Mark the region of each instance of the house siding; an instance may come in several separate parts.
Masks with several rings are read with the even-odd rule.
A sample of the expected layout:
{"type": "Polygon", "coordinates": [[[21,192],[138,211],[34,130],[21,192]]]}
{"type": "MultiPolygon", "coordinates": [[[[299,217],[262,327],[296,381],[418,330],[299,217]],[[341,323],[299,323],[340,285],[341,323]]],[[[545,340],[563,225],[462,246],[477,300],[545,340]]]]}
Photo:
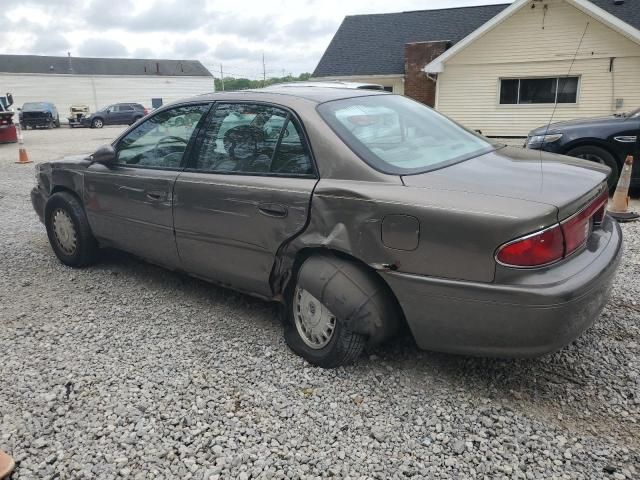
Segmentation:
{"type": "Polygon", "coordinates": [[[161,77],[139,76],[74,75],[54,74],[18,74],[0,73],[0,82],[4,91],[13,93],[15,108],[21,107],[23,103],[33,101],[49,101],[55,104],[59,112],[61,121],[65,121],[69,113],[69,107],[74,104],[84,104],[89,106],[92,112],[113,103],[135,102],[151,108],[151,98],[162,98],[165,103],[200,94],[213,92],[214,88],[213,77],[165,76],[161,77]]]}
{"type": "Polygon", "coordinates": [[[549,122],[553,112],[553,121],[610,114],[617,111],[627,111],[640,105],[640,46],[612,29],[561,0],[549,0],[543,3],[537,3],[535,8],[525,7],[501,24],[481,37],[446,62],[444,70],[438,77],[438,95],[436,108],[469,128],[478,129],[488,136],[524,136],[532,129],[549,122]],[[555,110],[553,105],[499,105],[499,79],[507,77],[516,78],[546,76],[564,76],[568,74],[581,77],[577,104],[559,104],[555,110]],[[620,109],[616,109],[616,99],[623,99],[624,103],[620,109]],[[576,51],[584,33],[584,38],[576,57],[576,51]],[[614,57],[613,72],[609,64],[614,57]]]}

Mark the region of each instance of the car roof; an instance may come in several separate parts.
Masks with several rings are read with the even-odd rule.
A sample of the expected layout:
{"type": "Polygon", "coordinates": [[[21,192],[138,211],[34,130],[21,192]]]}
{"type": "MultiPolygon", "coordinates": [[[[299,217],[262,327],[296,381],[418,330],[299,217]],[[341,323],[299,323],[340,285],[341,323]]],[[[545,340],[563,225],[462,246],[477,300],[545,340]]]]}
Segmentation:
{"type": "Polygon", "coordinates": [[[286,82],[272,85],[264,88],[268,89],[291,88],[318,87],[316,88],[344,88],[349,89],[384,90],[383,85],[372,83],[351,82],[336,80],[331,80],[329,81],[310,81],[286,82]]]}
{"type": "Polygon", "coordinates": [[[295,99],[301,99],[316,103],[323,103],[328,101],[344,99],[362,96],[385,95],[391,95],[391,93],[379,90],[348,88],[339,87],[313,86],[308,85],[292,88],[288,86],[274,85],[267,88],[243,90],[238,91],[209,93],[188,99],[186,101],[196,101],[209,100],[213,101],[222,100],[270,101],[275,97],[280,97],[284,102],[288,98],[292,101],[295,99]]]}

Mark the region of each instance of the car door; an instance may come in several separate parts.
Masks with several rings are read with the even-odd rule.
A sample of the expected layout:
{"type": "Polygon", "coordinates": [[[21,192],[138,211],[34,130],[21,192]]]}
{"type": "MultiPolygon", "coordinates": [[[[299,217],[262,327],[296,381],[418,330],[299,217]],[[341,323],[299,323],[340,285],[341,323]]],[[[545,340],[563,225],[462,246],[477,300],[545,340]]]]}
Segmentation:
{"type": "MultiPolygon", "coordinates": [[[[638,144],[638,138],[640,135],[640,114],[626,119],[620,124],[621,128],[614,133],[609,139],[619,154],[620,158],[623,160],[629,155],[637,155],[638,144]]],[[[640,178],[640,162],[635,162],[633,169],[633,176],[640,178]]]]}
{"type": "Polygon", "coordinates": [[[279,107],[262,104],[238,103],[219,103],[212,111],[198,138],[191,162],[177,180],[174,189],[174,223],[179,254],[184,269],[199,276],[252,293],[267,297],[272,295],[269,278],[278,248],[288,239],[300,232],[306,225],[311,197],[317,178],[308,146],[300,123],[291,111],[279,107]]]}
{"type": "Polygon", "coordinates": [[[133,123],[132,121],[134,109],[132,105],[125,104],[121,104],[119,107],[119,111],[118,115],[117,120],[119,124],[129,124],[133,123]]]}
{"type": "Polygon", "coordinates": [[[112,105],[104,109],[104,125],[113,125],[115,120],[117,117],[118,106],[116,105],[112,105]]]}
{"type": "Polygon", "coordinates": [[[101,241],[166,266],[175,267],[179,265],[173,230],[173,216],[172,207],[174,183],[183,166],[183,162],[198,122],[211,105],[206,103],[184,105],[162,110],[122,136],[114,145],[117,155],[117,163],[110,167],[95,163],[87,169],[84,178],[84,201],[90,225],[95,236],[101,241]]]}

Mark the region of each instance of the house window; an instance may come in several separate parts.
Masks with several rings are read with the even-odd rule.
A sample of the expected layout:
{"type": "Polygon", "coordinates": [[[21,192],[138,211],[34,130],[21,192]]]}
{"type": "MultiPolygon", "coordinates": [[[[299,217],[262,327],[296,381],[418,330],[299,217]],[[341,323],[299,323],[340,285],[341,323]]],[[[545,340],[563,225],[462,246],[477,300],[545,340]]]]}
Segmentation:
{"type": "Polygon", "coordinates": [[[547,78],[501,79],[500,96],[500,104],[508,105],[521,104],[543,104],[566,103],[577,103],[577,95],[578,91],[579,77],[551,77],[547,78]]]}
{"type": "Polygon", "coordinates": [[[393,87],[391,86],[384,86],[383,89],[388,92],[393,92],[393,87]]]}

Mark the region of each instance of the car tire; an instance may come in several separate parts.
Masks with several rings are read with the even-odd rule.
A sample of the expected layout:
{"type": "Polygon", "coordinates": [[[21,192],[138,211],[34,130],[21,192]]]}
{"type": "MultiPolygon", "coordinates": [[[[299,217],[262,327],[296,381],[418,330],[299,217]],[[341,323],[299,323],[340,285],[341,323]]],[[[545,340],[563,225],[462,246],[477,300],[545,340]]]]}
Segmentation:
{"type": "Polygon", "coordinates": [[[322,254],[309,257],[302,263],[286,293],[284,318],[285,340],[291,349],[314,365],[325,368],[333,368],[353,363],[361,354],[371,337],[386,328],[385,337],[392,335],[388,325],[397,323],[397,312],[395,302],[383,281],[373,273],[353,262],[331,254],[322,254]],[[370,332],[371,325],[375,325],[378,332],[370,332]]]}
{"type": "Polygon", "coordinates": [[[55,126],[56,128],[60,128],[61,125],[59,117],[56,119],[55,126]]]}
{"type": "Polygon", "coordinates": [[[49,241],[58,259],[67,266],[78,268],[93,264],[97,260],[99,249],[98,244],[92,233],[83,207],[77,197],[67,192],[59,192],[53,194],[48,200],[45,206],[45,224],[49,241]]]}
{"type": "Polygon", "coordinates": [[[569,156],[575,157],[603,164],[607,166],[612,170],[607,180],[609,190],[611,191],[615,190],[619,175],[620,168],[614,156],[606,150],[597,146],[588,145],[574,148],[566,153],[569,156]]]}
{"type": "Polygon", "coordinates": [[[91,128],[102,128],[104,125],[104,121],[100,118],[94,118],[91,123],[91,128]]]}

